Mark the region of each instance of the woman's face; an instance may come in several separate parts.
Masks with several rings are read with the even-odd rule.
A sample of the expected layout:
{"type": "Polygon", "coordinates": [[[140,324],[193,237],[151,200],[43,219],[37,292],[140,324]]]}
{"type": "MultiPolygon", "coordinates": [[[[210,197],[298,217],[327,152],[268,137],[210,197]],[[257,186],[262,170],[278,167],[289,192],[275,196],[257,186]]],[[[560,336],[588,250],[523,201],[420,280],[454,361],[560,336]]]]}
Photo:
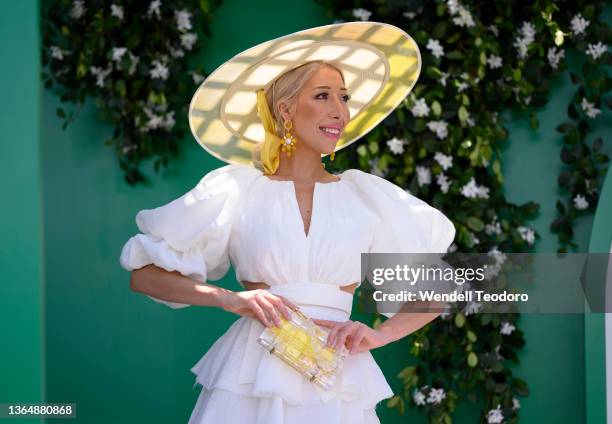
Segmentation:
{"type": "Polygon", "coordinates": [[[320,66],[299,93],[294,103],[289,109],[289,113],[284,113],[284,118],[292,119],[293,127],[290,131],[298,140],[298,149],[301,142],[310,148],[320,154],[333,152],[337,142],[350,119],[347,102],[349,98],[340,73],[335,69],[328,66],[320,66]]]}

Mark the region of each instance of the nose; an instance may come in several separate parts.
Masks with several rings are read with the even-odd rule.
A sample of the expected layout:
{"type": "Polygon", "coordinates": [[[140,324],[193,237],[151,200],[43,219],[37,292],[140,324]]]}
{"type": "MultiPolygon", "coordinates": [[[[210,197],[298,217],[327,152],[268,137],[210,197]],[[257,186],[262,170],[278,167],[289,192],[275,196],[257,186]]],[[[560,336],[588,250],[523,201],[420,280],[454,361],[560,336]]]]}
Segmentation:
{"type": "Polygon", "coordinates": [[[342,116],[342,112],[344,105],[343,105],[341,100],[334,96],[333,98],[334,100],[329,104],[331,104],[330,109],[328,114],[329,118],[333,119],[340,120],[342,116]]]}

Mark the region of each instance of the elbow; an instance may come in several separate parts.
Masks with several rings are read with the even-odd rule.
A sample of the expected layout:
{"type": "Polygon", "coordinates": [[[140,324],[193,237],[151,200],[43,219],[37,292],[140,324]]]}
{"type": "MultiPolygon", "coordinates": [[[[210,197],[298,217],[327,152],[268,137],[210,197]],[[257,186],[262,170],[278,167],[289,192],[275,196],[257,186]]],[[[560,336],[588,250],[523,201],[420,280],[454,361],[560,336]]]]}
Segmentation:
{"type": "Polygon", "coordinates": [[[145,277],[147,266],[139,269],[132,270],[130,278],[130,288],[132,291],[141,293],[144,292],[144,286],[146,279],[145,277]]]}

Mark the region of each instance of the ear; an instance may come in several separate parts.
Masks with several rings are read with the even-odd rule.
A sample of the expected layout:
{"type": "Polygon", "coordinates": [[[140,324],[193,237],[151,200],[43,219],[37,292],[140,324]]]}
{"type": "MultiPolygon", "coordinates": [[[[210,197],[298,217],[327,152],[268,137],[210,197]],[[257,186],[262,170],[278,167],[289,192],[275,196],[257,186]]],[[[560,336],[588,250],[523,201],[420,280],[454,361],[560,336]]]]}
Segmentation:
{"type": "Polygon", "coordinates": [[[282,117],[283,121],[292,120],[293,118],[293,110],[284,102],[280,102],[278,105],[279,112],[281,117],[282,117]]]}

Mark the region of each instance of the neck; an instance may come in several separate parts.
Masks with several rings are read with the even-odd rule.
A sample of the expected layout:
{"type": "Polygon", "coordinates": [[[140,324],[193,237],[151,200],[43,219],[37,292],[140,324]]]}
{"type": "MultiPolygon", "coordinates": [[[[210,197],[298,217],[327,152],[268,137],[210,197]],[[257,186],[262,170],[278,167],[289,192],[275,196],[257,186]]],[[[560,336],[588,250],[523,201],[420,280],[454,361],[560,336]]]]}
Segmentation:
{"type": "Polygon", "coordinates": [[[297,149],[289,156],[284,152],[280,152],[280,160],[278,169],[274,175],[282,178],[305,182],[314,181],[329,174],[325,171],[322,165],[321,154],[309,148],[303,144],[297,146],[297,149]]]}

